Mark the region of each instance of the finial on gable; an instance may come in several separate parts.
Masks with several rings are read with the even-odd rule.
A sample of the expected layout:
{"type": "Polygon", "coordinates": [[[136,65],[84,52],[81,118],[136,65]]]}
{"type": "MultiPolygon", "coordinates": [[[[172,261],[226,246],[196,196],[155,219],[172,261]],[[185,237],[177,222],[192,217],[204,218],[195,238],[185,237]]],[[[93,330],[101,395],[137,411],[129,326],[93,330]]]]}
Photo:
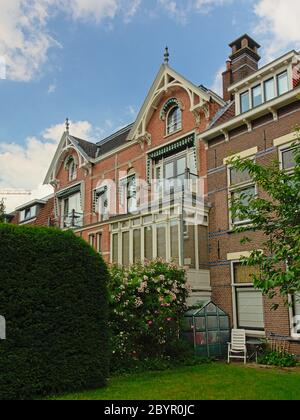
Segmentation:
{"type": "Polygon", "coordinates": [[[164,59],[164,63],[167,64],[169,63],[170,54],[169,53],[169,49],[167,46],[165,49],[164,59]]]}
{"type": "Polygon", "coordinates": [[[66,128],[66,132],[69,133],[70,125],[69,118],[66,118],[65,124],[66,128]]]}

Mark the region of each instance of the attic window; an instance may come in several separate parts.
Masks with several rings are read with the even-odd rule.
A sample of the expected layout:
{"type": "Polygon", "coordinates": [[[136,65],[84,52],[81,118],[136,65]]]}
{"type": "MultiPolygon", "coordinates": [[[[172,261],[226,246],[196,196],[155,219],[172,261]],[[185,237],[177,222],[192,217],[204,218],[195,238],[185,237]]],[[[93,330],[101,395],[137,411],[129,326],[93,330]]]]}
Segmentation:
{"type": "Polygon", "coordinates": [[[68,172],[68,177],[70,182],[76,180],[77,178],[77,165],[73,156],[70,156],[66,159],[65,164],[65,168],[68,172]]]}
{"type": "Polygon", "coordinates": [[[167,133],[168,135],[173,133],[181,129],[182,127],[182,113],[179,107],[177,106],[175,106],[169,111],[167,119],[167,133]]]}

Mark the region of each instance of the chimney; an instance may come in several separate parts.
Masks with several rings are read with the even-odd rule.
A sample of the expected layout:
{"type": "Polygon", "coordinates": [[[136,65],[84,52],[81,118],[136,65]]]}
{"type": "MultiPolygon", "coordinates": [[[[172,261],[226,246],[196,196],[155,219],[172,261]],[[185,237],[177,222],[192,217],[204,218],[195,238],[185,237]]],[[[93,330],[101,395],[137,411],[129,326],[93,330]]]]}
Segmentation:
{"type": "Polygon", "coordinates": [[[242,80],[250,75],[254,73],[259,69],[258,64],[261,58],[258,53],[260,45],[249,36],[245,34],[230,44],[232,52],[227,63],[227,70],[223,74],[223,78],[224,100],[228,101],[232,99],[228,91],[229,86],[238,82],[242,80]]]}

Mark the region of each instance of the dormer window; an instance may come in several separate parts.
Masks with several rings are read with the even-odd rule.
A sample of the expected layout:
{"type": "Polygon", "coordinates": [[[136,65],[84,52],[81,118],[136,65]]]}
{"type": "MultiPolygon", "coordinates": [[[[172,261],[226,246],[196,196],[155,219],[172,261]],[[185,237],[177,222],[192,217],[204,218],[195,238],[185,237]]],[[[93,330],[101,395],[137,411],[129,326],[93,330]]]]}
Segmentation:
{"type": "Polygon", "coordinates": [[[267,77],[258,84],[254,84],[245,91],[238,94],[239,100],[239,110],[241,114],[249,111],[253,109],[286,93],[290,90],[289,78],[289,74],[287,70],[283,71],[283,72],[276,74],[271,77],[267,77]]]}
{"type": "Polygon", "coordinates": [[[167,133],[168,135],[180,130],[181,130],[182,126],[182,113],[180,108],[178,107],[180,106],[173,106],[175,107],[171,108],[168,114],[167,119],[167,133]]]}

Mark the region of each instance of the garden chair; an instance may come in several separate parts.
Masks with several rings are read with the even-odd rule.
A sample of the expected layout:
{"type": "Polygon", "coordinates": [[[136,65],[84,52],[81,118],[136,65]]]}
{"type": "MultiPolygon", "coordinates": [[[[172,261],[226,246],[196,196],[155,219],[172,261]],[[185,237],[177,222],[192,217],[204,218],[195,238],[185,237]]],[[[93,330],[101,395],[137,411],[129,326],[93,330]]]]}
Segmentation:
{"type": "Polygon", "coordinates": [[[244,330],[238,329],[232,329],[231,343],[228,343],[228,364],[230,363],[230,359],[243,359],[245,364],[246,364],[247,360],[247,356],[246,335],[246,331],[244,330]]]}

